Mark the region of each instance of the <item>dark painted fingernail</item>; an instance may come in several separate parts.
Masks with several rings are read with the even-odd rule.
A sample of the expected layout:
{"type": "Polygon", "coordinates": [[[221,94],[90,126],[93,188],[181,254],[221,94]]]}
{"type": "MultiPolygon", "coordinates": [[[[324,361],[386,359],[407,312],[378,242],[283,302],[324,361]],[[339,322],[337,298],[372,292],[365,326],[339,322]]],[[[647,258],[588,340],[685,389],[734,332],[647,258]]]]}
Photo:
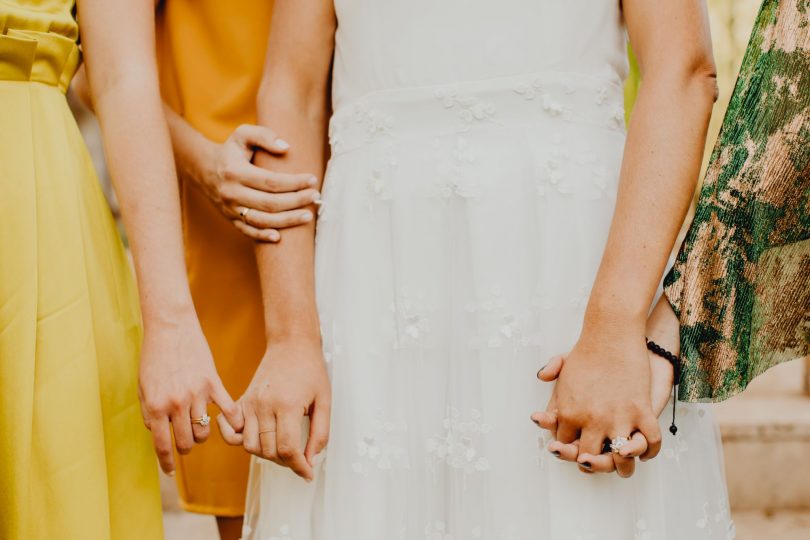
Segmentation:
{"type": "Polygon", "coordinates": [[[537,373],[537,378],[540,378],[540,375],[545,368],[546,368],[548,364],[546,364],[540,368],[537,373]]]}
{"type": "Polygon", "coordinates": [[[592,471],[592,465],[591,463],[586,461],[587,462],[580,463],[580,466],[585,469],[590,471],[591,469],[592,471]]]}
{"type": "Polygon", "coordinates": [[[554,450],[556,451],[552,451],[551,454],[558,458],[562,457],[560,451],[554,450]]]}

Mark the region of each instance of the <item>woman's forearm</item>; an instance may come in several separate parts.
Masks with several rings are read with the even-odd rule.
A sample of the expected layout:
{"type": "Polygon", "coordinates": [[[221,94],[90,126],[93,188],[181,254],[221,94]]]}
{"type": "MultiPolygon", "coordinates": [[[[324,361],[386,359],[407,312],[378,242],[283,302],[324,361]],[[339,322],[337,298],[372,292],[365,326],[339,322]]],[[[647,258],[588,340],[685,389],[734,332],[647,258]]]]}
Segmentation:
{"type": "Polygon", "coordinates": [[[206,172],[212,168],[208,162],[216,153],[216,144],[194,128],[182,117],[170,107],[164,103],[163,108],[170,134],[178,174],[182,177],[201,185],[205,182],[206,172]]]}
{"type": "MultiPolygon", "coordinates": [[[[313,217],[308,223],[285,230],[281,241],[277,244],[257,244],[256,251],[265,309],[266,334],[269,341],[294,337],[319,339],[320,332],[315,300],[314,265],[314,243],[316,207],[312,205],[309,209],[313,217]]],[[[279,89],[264,92],[260,95],[258,119],[261,126],[271,121],[283,131],[290,142],[292,148],[285,157],[278,157],[265,153],[257,154],[255,161],[257,165],[281,172],[307,171],[315,175],[319,182],[316,188],[320,189],[325,165],[326,117],[326,97],[309,98],[279,89]]]]}
{"type": "MultiPolygon", "coordinates": [[[[273,25],[269,39],[263,78],[257,101],[257,118],[259,125],[273,125],[289,143],[289,151],[282,158],[262,152],[256,155],[255,164],[282,173],[310,173],[316,177],[318,191],[323,181],[328,115],[329,84],[336,20],[332,0],[279,0],[274,4],[273,25]]],[[[289,338],[321,339],[315,299],[314,248],[316,205],[307,207],[311,213],[310,221],[284,231],[281,241],[276,244],[257,244],[256,253],[265,310],[265,323],[268,343],[289,338]]]]}
{"type": "Polygon", "coordinates": [[[605,251],[586,312],[585,326],[603,328],[605,324],[633,324],[642,329],[667,261],[692,198],[702,159],[709,119],[716,92],[713,71],[708,68],[699,67],[692,71],[665,71],[649,76],[642,85],[629,128],[615,212],[605,251]]]}
{"type": "Polygon", "coordinates": [[[108,161],[122,210],[122,214],[134,258],[144,319],[147,326],[151,321],[172,322],[178,314],[193,308],[185,272],[181,227],[179,197],[170,140],[157,90],[157,77],[121,66],[121,76],[108,80],[93,78],[92,63],[89,74],[93,91],[95,107],[102,125],[108,161]]]}

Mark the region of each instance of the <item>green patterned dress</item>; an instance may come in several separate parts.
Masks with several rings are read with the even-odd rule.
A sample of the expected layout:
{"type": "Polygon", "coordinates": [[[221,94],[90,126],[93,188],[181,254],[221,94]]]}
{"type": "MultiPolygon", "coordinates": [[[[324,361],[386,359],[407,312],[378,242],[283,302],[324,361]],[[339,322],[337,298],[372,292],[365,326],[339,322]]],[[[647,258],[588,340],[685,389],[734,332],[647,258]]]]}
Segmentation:
{"type": "Polygon", "coordinates": [[[752,379],[778,363],[810,355],[810,117],[810,0],[765,0],[762,5],[719,138],[702,187],[694,219],[675,264],[665,280],[665,292],[680,320],[683,365],[679,397],[687,401],[720,401],[742,391],[752,379]]]}

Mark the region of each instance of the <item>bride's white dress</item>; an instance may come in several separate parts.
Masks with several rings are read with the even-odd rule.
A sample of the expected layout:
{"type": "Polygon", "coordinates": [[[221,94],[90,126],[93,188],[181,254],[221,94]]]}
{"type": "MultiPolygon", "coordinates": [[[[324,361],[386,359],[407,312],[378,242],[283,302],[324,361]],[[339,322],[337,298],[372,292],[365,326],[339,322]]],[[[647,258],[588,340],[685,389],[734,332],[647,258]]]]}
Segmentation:
{"type": "Polygon", "coordinates": [[[311,484],[270,462],[253,459],[244,538],[254,540],[686,540],[733,538],[716,427],[706,406],[679,406],[679,435],[671,436],[663,419],[664,447],[658,459],[640,465],[633,479],[583,474],[546,452],[544,434],[529,419],[530,412],[545,407],[552,387],[536,381],[535,374],[550,356],[568,350],[577,338],[613,210],[625,137],[622,82],[626,72],[625,32],[618,0],[335,0],[338,23],[334,69],[334,114],[329,132],[332,146],[317,233],[317,290],[325,352],[334,388],[331,440],[311,484]]]}

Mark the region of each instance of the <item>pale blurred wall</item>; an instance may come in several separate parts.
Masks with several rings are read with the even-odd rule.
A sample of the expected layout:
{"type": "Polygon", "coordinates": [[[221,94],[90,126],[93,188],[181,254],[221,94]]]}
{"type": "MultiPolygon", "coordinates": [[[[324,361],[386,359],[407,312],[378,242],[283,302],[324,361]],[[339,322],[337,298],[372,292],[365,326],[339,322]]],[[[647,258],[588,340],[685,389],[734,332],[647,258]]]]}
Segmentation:
{"type": "Polygon", "coordinates": [[[704,170],[719,132],[734,86],[754,23],[762,0],[708,0],[714,54],[717,66],[720,95],[713,112],[704,160],[704,170]]]}

